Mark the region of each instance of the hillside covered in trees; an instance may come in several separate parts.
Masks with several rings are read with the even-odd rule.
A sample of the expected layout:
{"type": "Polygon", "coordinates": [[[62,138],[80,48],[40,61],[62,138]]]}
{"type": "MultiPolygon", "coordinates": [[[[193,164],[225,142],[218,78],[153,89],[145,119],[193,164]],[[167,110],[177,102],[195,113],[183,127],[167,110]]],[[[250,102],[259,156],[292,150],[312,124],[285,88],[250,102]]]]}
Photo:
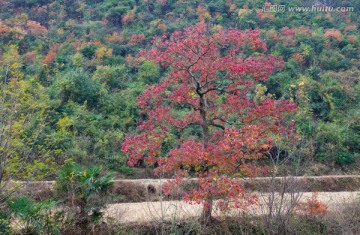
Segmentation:
{"type": "MultiPolygon", "coordinates": [[[[126,163],[127,159],[120,149],[125,134],[134,132],[140,118],[135,100],[149,84],[158,83],[166,74],[166,70],[147,60],[138,59],[137,55],[140,50],[149,48],[153,37],[169,34],[200,22],[211,23],[213,28],[259,29],[269,54],[282,57],[284,61],[283,69],[258,86],[256,92],[279,99],[284,98],[294,101],[298,106],[296,126],[306,145],[302,154],[303,161],[318,162],[331,167],[346,167],[356,164],[359,152],[359,46],[358,1],[332,1],[333,5],[354,7],[354,12],[263,12],[264,1],[161,1],[127,1],[97,0],[59,1],[55,0],[9,1],[0,1],[0,60],[2,84],[12,80],[14,88],[6,88],[18,95],[31,97],[22,99],[27,103],[20,110],[25,113],[43,111],[35,115],[41,115],[41,131],[37,134],[35,143],[23,171],[16,173],[18,179],[48,179],[59,164],[70,158],[82,164],[101,164],[124,175],[132,174],[126,163]],[[41,107],[33,107],[38,104],[41,99],[41,107]]],[[[16,169],[24,160],[20,153],[30,146],[19,146],[19,154],[10,159],[8,167],[16,169]]],[[[273,3],[300,6],[313,5],[313,1],[276,1],[273,3]]],[[[25,135],[26,130],[13,130],[19,132],[15,136],[23,142],[31,142],[32,136],[25,135]]]]}
{"type": "MultiPolygon", "coordinates": [[[[356,0],[299,0],[295,1],[281,0],[212,0],[206,1],[180,0],[0,0],[0,204],[10,196],[2,192],[4,181],[13,180],[60,180],[60,191],[69,187],[67,180],[77,180],[84,185],[100,175],[96,192],[106,189],[113,174],[100,174],[101,168],[93,167],[100,164],[104,171],[114,173],[117,178],[135,178],[154,177],[153,173],[145,172],[146,166],[161,169],[167,178],[174,172],[180,177],[185,168],[191,176],[222,178],[222,174],[243,177],[251,172],[240,165],[259,158],[260,154],[268,157],[263,163],[272,161],[272,154],[282,159],[295,155],[278,168],[263,168],[260,174],[255,167],[250,175],[265,175],[268,171],[286,175],[288,166],[301,165],[295,172],[300,175],[346,174],[359,174],[360,104],[360,55],[359,16],[360,2],[356,0]],[[228,155],[227,159],[217,158],[217,162],[207,159],[196,162],[192,157],[202,154],[206,157],[210,148],[216,156],[228,155]],[[165,166],[158,159],[169,153],[176,157],[165,166]],[[199,79],[197,87],[186,86],[185,78],[199,79]],[[188,151],[189,163],[180,162],[175,159],[188,151]],[[186,65],[198,53],[196,48],[205,49],[196,62],[186,65]],[[236,159],[234,151],[241,148],[245,159],[236,159]],[[294,145],[277,145],[285,138],[291,139],[294,145]],[[241,54],[245,62],[240,66],[234,54],[241,54]],[[226,160],[231,159],[242,164],[230,167],[226,160]],[[341,10],[323,11],[320,6],[328,6],[341,10]],[[202,88],[199,82],[206,74],[206,83],[202,88]],[[274,10],[273,6],[285,6],[284,10],[274,10]],[[231,129],[231,125],[238,126],[243,132],[231,129]],[[313,10],[297,9],[300,5],[313,10]],[[199,147],[197,140],[203,140],[203,145],[199,147]],[[194,119],[202,124],[196,127],[194,119]],[[56,173],[62,165],[64,171],[56,173]],[[225,135],[212,128],[223,130],[225,135]],[[252,121],[262,123],[257,127],[252,121]]],[[[91,190],[82,188],[87,205],[95,205],[91,190]]],[[[227,183],[218,188],[219,192],[236,186],[224,179],[227,183]]],[[[194,193],[188,199],[196,201],[202,195],[194,193]]],[[[205,198],[205,202],[212,206],[212,199],[205,198]]],[[[89,212],[84,210],[82,216],[86,219],[89,212]]]]}

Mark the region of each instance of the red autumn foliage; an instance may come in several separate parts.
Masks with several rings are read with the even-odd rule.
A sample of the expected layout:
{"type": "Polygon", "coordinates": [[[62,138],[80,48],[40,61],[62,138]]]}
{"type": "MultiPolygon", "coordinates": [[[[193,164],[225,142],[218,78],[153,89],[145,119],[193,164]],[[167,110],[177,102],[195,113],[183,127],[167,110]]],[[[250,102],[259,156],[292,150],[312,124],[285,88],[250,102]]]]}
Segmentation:
{"type": "Polygon", "coordinates": [[[341,41],[341,39],[342,35],[340,31],[335,29],[328,29],[330,30],[326,30],[324,35],[326,36],[324,37],[330,38],[334,38],[339,41],[341,41]]]}
{"type": "Polygon", "coordinates": [[[266,34],[267,38],[269,38],[275,41],[278,41],[279,40],[279,36],[277,32],[275,30],[271,29],[267,31],[266,34]]]}
{"type": "Polygon", "coordinates": [[[144,34],[133,34],[132,36],[131,34],[128,45],[131,46],[142,42],[145,41],[146,38],[144,34]]]}
{"type": "Polygon", "coordinates": [[[139,65],[140,59],[136,57],[134,57],[130,54],[128,54],[127,56],[126,54],[125,60],[130,66],[135,67],[139,65]]]}
{"type": "Polygon", "coordinates": [[[311,29],[303,26],[301,26],[297,28],[296,31],[297,34],[302,34],[307,36],[311,36],[313,32],[311,29]]]}
{"type": "Polygon", "coordinates": [[[318,200],[318,194],[317,192],[313,192],[311,198],[307,198],[305,201],[301,202],[298,203],[296,209],[295,207],[295,212],[301,214],[305,215],[312,216],[324,215],[328,213],[328,210],[327,205],[318,200]]]}
{"type": "Polygon", "coordinates": [[[5,33],[9,33],[10,32],[10,28],[6,25],[1,22],[0,23],[0,34],[5,33]]]}
{"type": "Polygon", "coordinates": [[[269,19],[274,20],[275,18],[276,17],[272,14],[268,12],[264,12],[262,9],[258,9],[256,10],[256,14],[261,20],[265,20],[269,19]]]}
{"type": "Polygon", "coordinates": [[[289,138],[293,132],[293,124],[286,121],[286,114],[295,112],[296,106],[287,100],[276,101],[266,97],[260,102],[255,101],[249,95],[258,81],[266,81],[269,75],[283,66],[282,59],[266,54],[266,45],[260,38],[260,32],[256,30],[241,31],[234,29],[223,29],[211,30],[208,24],[200,23],[181,31],[176,31],[170,37],[154,38],[152,49],[140,52],[140,56],[169,69],[168,75],[161,83],[149,86],[143,94],[138,97],[138,104],[147,118],[138,126],[139,135],[127,135],[121,150],[129,155],[129,165],[133,166],[142,160],[150,164],[158,164],[156,172],[174,174],[176,180],[171,184],[177,184],[190,173],[198,178],[198,186],[183,197],[187,200],[205,204],[203,215],[210,218],[213,199],[222,198],[220,208],[238,207],[243,208],[256,202],[254,196],[248,196],[238,178],[263,174],[267,171],[266,167],[254,164],[254,160],[264,158],[264,146],[268,148],[273,145],[272,137],[289,138]],[[201,133],[190,136],[181,134],[189,128],[198,126],[201,133]],[[174,132],[179,134],[170,148],[165,143],[174,132]],[[257,52],[255,56],[241,57],[248,48],[257,52]]]}
{"type": "Polygon", "coordinates": [[[49,51],[48,53],[42,62],[43,64],[47,64],[48,65],[52,63],[56,57],[57,56],[56,52],[52,51],[49,51]]]}
{"type": "Polygon", "coordinates": [[[26,25],[27,25],[28,30],[31,35],[38,36],[44,36],[47,31],[47,29],[39,23],[35,21],[29,20],[28,20],[26,25]]]}
{"type": "Polygon", "coordinates": [[[27,53],[26,53],[23,58],[24,62],[27,64],[33,64],[35,62],[37,53],[35,51],[31,51],[27,53]]]}
{"type": "Polygon", "coordinates": [[[296,40],[292,37],[286,37],[286,38],[282,40],[283,45],[287,47],[291,47],[296,45],[296,40]]]}
{"type": "Polygon", "coordinates": [[[348,32],[349,31],[356,30],[356,25],[349,25],[344,28],[344,33],[348,32]]]}
{"type": "Polygon", "coordinates": [[[304,56],[299,53],[295,53],[293,56],[293,59],[301,64],[304,64],[305,63],[305,59],[304,56]]]}
{"type": "Polygon", "coordinates": [[[281,34],[287,36],[291,36],[291,37],[295,36],[295,32],[296,34],[295,30],[291,29],[287,27],[283,27],[281,30],[281,34]]]}
{"type": "Polygon", "coordinates": [[[198,20],[201,22],[204,22],[205,20],[205,18],[211,18],[211,16],[207,9],[204,6],[200,5],[199,5],[196,10],[198,16],[198,20]]]}
{"type": "Polygon", "coordinates": [[[123,15],[122,14],[121,20],[123,24],[128,24],[134,21],[135,17],[134,11],[132,10],[127,13],[123,15]]]}
{"type": "Polygon", "coordinates": [[[44,64],[50,65],[53,62],[57,55],[57,51],[58,51],[61,45],[62,44],[57,43],[53,45],[52,45],[48,53],[45,57],[43,61],[41,62],[44,64]]]}
{"type": "Polygon", "coordinates": [[[161,23],[157,25],[157,29],[158,27],[162,32],[166,32],[167,30],[167,26],[164,24],[161,23]]]}
{"type": "Polygon", "coordinates": [[[354,35],[349,35],[348,37],[348,41],[351,43],[355,43],[356,41],[356,36],[354,35]]]}

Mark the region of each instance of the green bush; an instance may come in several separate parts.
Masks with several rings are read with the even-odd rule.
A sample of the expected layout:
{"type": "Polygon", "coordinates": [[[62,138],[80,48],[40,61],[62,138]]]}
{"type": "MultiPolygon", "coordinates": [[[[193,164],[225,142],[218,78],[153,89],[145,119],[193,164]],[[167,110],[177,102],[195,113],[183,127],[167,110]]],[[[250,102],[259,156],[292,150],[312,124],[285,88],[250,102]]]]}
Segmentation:
{"type": "Polygon", "coordinates": [[[341,124],[325,122],[320,122],[317,127],[315,139],[315,144],[317,147],[317,151],[316,156],[320,159],[334,161],[339,165],[350,164],[355,161],[354,155],[349,151],[349,147],[346,145],[349,135],[347,126],[341,124]]]}
{"type": "Polygon", "coordinates": [[[113,174],[109,174],[102,175],[102,168],[98,166],[84,167],[69,160],[59,171],[56,181],[56,190],[58,197],[62,200],[65,205],[69,205],[73,210],[73,214],[74,224],[85,230],[88,229],[88,224],[99,222],[103,215],[101,211],[105,206],[106,194],[107,191],[112,184],[113,174]]]}
{"type": "Polygon", "coordinates": [[[2,211],[0,211],[0,234],[10,234],[10,226],[9,221],[10,223],[9,217],[10,216],[6,213],[2,211]]]}
{"type": "Polygon", "coordinates": [[[89,59],[91,59],[95,56],[95,52],[97,49],[99,47],[93,44],[91,44],[89,45],[84,46],[81,48],[81,52],[83,56],[89,59]]]}
{"type": "Polygon", "coordinates": [[[21,230],[21,234],[61,234],[59,228],[59,222],[58,224],[59,214],[57,213],[52,213],[51,209],[53,209],[58,203],[52,200],[47,200],[40,202],[33,202],[30,198],[24,197],[16,197],[9,200],[8,203],[8,208],[10,209],[12,218],[20,221],[18,225],[21,230]]]}
{"type": "Polygon", "coordinates": [[[60,98],[64,102],[71,100],[80,104],[86,102],[89,107],[95,107],[99,99],[101,91],[101,83],[97,80],[91,80],[89,73],[81,69],[77,68],[75,69],[70,69],[63,73],[58,76],[54,83],[50,88],[50,95],[54,98],[60,98]]]}
{"type": "Polygon", "coordinates": [[[326,50],[322,50],[324,51],[320,54],[318,58],[320,67],[325,70],[333,70],[337,71],[341,69],[346,69],[350,68],[351,65],[350,60],[343,55],[339,52],[338,51],[326,50]]]}
{"type": "Polygon", "coordinates": [[[119,65],[115,66],[98,66],[93,74],[93,80],[99,80],[102,84],[106,84],[108,90],[123,89],[124,89],[128,86],[130,81],[129,74],[130,73],[128,68],[124,65],[119,65]]]}
{"type": "Polygon", "coordinates": [[[139,81],[140,81],[146,84],[151,84],[158,83],[160,76],[160,71],[159,66],[149,61],[144,61],[141,66],[140,66],[138,75],[139,81]]]}
{"type": "Polygon", "coordinates": [[[343,165],[350,164],[355,162],[355,158],[353,154],[352,154],[347,151],[346,151],[341,150],[337,152],[336,161],[339,165],[343,165]]]}

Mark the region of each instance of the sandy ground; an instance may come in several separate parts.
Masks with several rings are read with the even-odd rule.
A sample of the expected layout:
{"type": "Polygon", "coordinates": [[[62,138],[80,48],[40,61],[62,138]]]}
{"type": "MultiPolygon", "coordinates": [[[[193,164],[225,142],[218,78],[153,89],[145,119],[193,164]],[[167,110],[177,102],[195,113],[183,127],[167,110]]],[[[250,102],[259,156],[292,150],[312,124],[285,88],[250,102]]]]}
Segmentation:
{"type": "MultiPolygon", "coordinates": [[[[202,205],[196,204],[192,205],[181,201],[164,201],[162,202],[152,202],[130,203],[109,204],[106,210],[106,215],[112,217],[116,222],[121,223],[153,222],[167,220],[171,221],[176,219],[180,219],[192,217],[201,215],[202,205]]],[[[318,200],[326,204],[331,211],[336,211],[342,204],[350,203],[358,198],[359,192],[318,192],[318,200]]],[[[252,207],[245,212],[260,215],[266,212],[264,199],[265,201],[269,194],[264,194],[259,195],[260,201],[260,205],[252,207]]],[[[301,201],[311,197],[313,193],[307,192],[301,194],[301,201]]],[[[215,209],[212,215],[220,217],[225,215],[215,209]]],[[[239,210],[231,210],[228,215],[235,215],[242,212],[239,210]]],[[[290,195],[286,195],[286,198],[289,199],[290,195]]]]}

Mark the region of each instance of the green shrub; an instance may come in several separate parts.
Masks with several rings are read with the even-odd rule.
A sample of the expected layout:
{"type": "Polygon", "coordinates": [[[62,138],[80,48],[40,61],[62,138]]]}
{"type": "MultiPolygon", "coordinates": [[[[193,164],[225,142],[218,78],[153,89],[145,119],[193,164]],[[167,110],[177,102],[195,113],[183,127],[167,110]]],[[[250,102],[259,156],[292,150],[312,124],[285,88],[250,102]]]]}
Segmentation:
{"type": "Polygon", "coordinates": [[[82,104],[86,102],[89,107],[93,107],[97,105],[100,96],[101,90],[101,83],[97,80],[92,80],[88,72],[87,72],[82,69],[77,68],[67,70],[59,75],[53,84],[50,88],[49,93],[52,98],[60,98],[64,102],[71,100],[80,104],[82,104]]]}
{"type": "Polygon", "coordinates": [[[7,213],[1,211],[0,214],[0,234],[10,234],[10,228],[9,221],[10,223],[9,216],[7,213]]]}
{"type": "Polygon", "coordinates": [[[56,181],[56,190],[58,197],[62,199],[64,204],[70,206],[73,210],[73,214],[74,224],[85,230],[87,229],[89,224],[95,222],[99,222],[103,215],[101,211],[105,206],[106,192],[112,184],[113,174],[106,174],[102,176],[102,168],[98,166],[84,167],[69,160],[59,171],[56,181]]]}
{"type": "Polygon", "coordinates": [[[342,166],[343,165],[350,164],[355,162],[355,158],[353,154],[352,154],[347,151],[346,151],[341,150],[337,152],[336,160],[336,164],[337,163],[342,166]]]}
{"type": "Polygon", "coordinates": [[[349,147],[345,144],[349,138],[349,131],[347,126],[335,123],[325,122],[320,122],[317,127],[315,139],[315,143],[317,147],[317,152],[316,156],[321,159],[335,161],[338,165],[350,164],[354,162],[355,158],[353,154],[349,151],[349,147]]]}
{"type": "Polygon", "coordinates": [[[58,213],[51,213],[51,209],[53,209],[58,203],[52,200],[47,200],[40,202],[33,202],[30,198],[24,197],[16,197],[9,200],[8,203],[8,207],[10,210],[13,218],[20,221],[18,225],[21,230],[21,234],[61,234],[59,228],[59,223],[57,223],[57,219],[59,218],[58,213]]]}
{"type": "Polygon", "coordinates": [[[99,46],[93,45],[95,44],[91,44],[89,45],[84,46],[81,48],[81,52],[83,56],[89,59],[91,59],[95,56],[95,52],[98,47],[99,46]]]}
{"type": "Polygon", "coordinates": [[[141,66],[140,66],[138,75],[139,81],[140,81],[146,84],[153,84],[159,82],[160,75],[160,71],[159,66],[150,61],[144,61],[141,66]]]}

